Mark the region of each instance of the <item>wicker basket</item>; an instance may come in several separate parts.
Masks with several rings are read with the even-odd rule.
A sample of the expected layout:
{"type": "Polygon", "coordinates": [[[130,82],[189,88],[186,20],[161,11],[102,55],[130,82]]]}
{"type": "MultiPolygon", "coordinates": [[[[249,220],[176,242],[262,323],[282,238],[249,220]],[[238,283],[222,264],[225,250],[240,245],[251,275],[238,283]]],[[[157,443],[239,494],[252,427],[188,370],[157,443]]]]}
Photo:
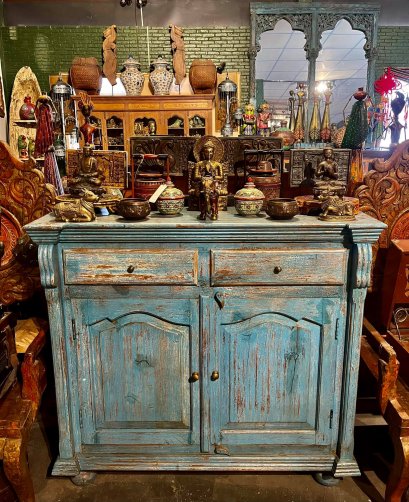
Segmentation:
{"type": "Polygon", "coordinates": [[[88,92],[88,94],[99,94],[102,83],[102,71],[98,63],[97,59],[92,57],[88,58],[75,57],[73,61],[70,70],[70,77],[72,85],[76,91],[82,90],[88,92]]]}
{"type": "Polygon", "coordinates": [[[189,72],[189,80],[195,94],[214,94],[216,89],[217,76],[216,67],[214,63],[210,60],[205,60],[197,59],[192,61],[189,72]]]}

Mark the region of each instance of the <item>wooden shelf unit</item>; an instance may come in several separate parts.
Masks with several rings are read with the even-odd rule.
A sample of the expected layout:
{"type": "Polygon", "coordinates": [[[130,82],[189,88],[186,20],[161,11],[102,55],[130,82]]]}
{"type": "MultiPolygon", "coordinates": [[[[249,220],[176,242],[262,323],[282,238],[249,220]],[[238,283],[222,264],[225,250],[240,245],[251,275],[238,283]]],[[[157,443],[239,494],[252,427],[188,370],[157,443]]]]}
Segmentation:
{"type": "MultiPolygon", "coordinates": [[[[148,119],[153,119],[156,123],[156,135],[168,135],[195,136],[199,132],[203,135],[213,134],[214,114],[214,95],[202,95],[180,96],[172,95],[168,96],[91,96],[94,106],[92,114],[93,122],[100,121],[101,127],[101,138],[102,144],[95,146],[106,150],[114,145],[108,143],[108,138],[117,135],[116,131],[123,131],[124,147],[117,146],[126,150],[130,155],[130,137],[135,136],[135,121],[143,121],[146,127],[148,119]],[[203,127],[190,127],[190,121],[197,115],[203,123],[203,127]],[[123,124],[121,128],[106,126],[111,119],[123,124]],[[176,119],[180,119],[184,126],[179,128],[169,127],[176,119]]],[[[77,115],[81,126],[84,122],[84,118],[77,108],[77,115]]],[[[74,96],[75,105],[78,109],[79,96],[74,96]]],[[[97,133],[94,138],[98,137],[97,133]]]]}

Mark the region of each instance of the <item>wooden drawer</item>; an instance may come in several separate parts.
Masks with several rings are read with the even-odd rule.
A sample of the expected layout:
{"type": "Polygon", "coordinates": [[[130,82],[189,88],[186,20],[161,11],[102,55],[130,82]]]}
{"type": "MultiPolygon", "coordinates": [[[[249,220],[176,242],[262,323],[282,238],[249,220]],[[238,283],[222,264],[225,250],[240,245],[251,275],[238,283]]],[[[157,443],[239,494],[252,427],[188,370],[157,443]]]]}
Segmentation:
{"type": "Polygon", "coordinates": [[[103,284],[168,285],[197,285],[198,265],[198,250],[175,250],[141,249],[137,250],[127,249],[77,249],[63,250],[64,278],[66,284],[80,284],[99,285],[103,284]]]}
{"type": "Polygon", "coordinates": [[[286,249],[275,250],[267,249],[263,250],[211,250],[211,285],[215,286],[224,285],[240,285],[244,284],[253,285],[340,285],[345,283],[347,258],[347,250],[341,249],[301,250],[297,251],[286,249]]]}

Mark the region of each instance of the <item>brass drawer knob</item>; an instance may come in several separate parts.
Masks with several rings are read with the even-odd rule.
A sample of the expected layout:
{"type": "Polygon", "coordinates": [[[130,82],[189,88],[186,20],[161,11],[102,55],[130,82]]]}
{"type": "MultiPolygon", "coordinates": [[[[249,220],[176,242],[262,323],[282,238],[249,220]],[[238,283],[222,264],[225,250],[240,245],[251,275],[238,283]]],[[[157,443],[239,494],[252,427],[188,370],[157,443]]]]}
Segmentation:
{"type": "Polygon", "coordinates": [[[219,378],[219,372],[217,371],[213,371],[211,375],[211,380],[214,381],[218,380],[219,378]]]}
{"type": "Polygon", "coordinates": [[[279,274],[282,270],[283,269],[279,266],[275,266],[273,270],[274,274],[279,274]]]}
{"type": "Polygon", "coordinates": [[[129,273],[133,273],[135,269],[136,268],[132,265],[129,265],[127,269],[128,274],[129,273]]]}
{"type": "Polygon", "coordinates": [[[195,382],[199,380],[199,373],[197,372],[193,372],[190,378],[191,383],[192,382],[195,382]]]}

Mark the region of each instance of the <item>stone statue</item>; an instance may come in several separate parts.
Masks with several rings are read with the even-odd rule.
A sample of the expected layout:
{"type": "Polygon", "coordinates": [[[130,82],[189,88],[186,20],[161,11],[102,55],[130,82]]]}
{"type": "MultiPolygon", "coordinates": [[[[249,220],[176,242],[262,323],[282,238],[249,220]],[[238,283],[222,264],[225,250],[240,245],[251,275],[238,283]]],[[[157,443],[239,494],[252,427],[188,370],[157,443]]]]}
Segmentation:
{"type": "Polygon", "coordinates": [[[103,65],[103,72],[105,76],[111,84],[112,86],[116,85],[117,54],[116,47],[116,25],[111,25],[103,31],[104,40],[102,45],[103,57],[104,62],[103,65]]]}
{"type": "Polygon", "coordinates": [[[194,167],[192,177],[192,183],[193,187],[190,192],[199,198],[199,205],[200,215],[198,219],[205,220],[208,215],[212,220],[216,220],[218,216],[218,199],[220,195],[228,195],[220,186],[224,178],[222,164],[213,160],[214,152],[215,148],[213,143],[210,138],[203,146],[201,152],[203,160],[197,161],[194,167]]]}
{"type": "Polygon", "coordinates": [[[180,85],[182,81],[186,75],[185,52],[185,46],[183,36],[183,29],[175,25],[170,25],[170,36],[172,41],[171,46],[173,57],[173,66],[175,77],[176,84],[180,85]]]}
{"type": "Polygon", "coordinates": [[[77,172],[75,172],[73,178],[69,181],[68,186],[70,194],[76,196],[85,190],[92,192],[97,195],[102,195],[106,190],[101,186],[105,178],[101,169],[99,169],[97,159],[92,155],[93,151],[92,147],[87,143],[83,148],[83,152],[77,172]]]}

